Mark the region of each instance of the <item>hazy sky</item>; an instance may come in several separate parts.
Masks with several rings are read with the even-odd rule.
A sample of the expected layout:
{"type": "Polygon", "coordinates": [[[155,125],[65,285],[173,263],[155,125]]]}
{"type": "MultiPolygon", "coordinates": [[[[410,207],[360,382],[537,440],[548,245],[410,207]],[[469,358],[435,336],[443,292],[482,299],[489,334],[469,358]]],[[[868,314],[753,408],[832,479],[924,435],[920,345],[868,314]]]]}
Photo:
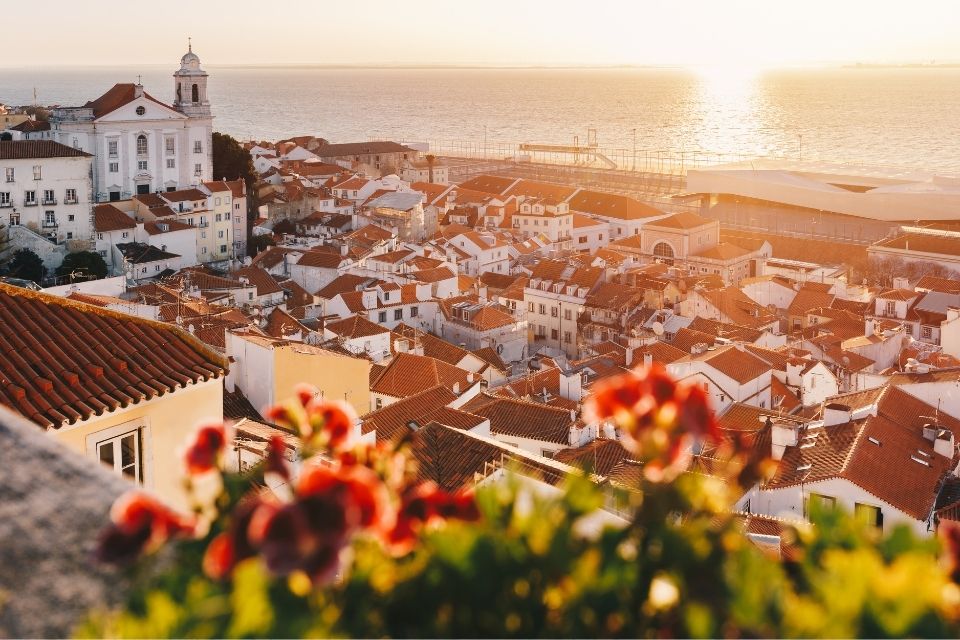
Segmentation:
{"type": "Polygon", "coordinates": [[[172,64],[184,52],[188,34],[205,64],[293,63],[348,64],[612,65],[616,64],[762,66],[844,62],[960,62],[960,0],[505,0],[369,0],[365,2],[313,0],[168,0],[162,1],[46,0],[39,18],[35,2],[3,2],[2,21],[20,27],[4,29],[0,66],[65,65],[172,64]]]}

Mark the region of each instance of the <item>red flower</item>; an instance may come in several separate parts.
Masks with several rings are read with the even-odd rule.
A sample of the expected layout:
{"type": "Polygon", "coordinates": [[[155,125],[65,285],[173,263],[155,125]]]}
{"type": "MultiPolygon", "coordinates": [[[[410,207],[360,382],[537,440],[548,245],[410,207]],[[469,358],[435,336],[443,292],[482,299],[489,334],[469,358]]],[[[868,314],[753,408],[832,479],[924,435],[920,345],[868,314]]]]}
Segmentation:
{"type": "Polygon", "coordinates": [[[339,466],[336,470],[322,465],[306,468],[298,480],[296,491],[298,498],[303,499],[318,496],[333,496],[342,501],[347,525],[351,528],[366,528],[378,523],[384,512],[383,505],[386,501],[382,484],[379,477],[369,468],[359,465],[339,466]]]}
{"type": "Polygon", "coordinates": [[[219,467],[220,462],[227,443],[226,427],[223,422],[201,425],[194,433],[192,439],[188,444],[183,457],[189,474],[196,475],[208,472],[219,467]]]}
{"type": "Polygon", "coordinates": [[[943,547],[943,559],[951,578],[955,582],[960,583],[960,523],[948,520],[941,520],[938,526],[938,535],[941,539],[943,547]]]}
{"type": "Polygon", "coordinates": [[[332,449],[337,449],[346,443],[357,420],[356,412],[349,404],[341,400],[330,401],[315,397],[306,407],[308,418],[311,424],[313,433],[323,435],[325,445],[332,449]]]}
{"type": "Polygon", "coordinates": [[[649,479],[656,481],[669,480],[688,467],[691,459],[691,448],[695,442],[718,442],[720,438],[719,430],[704,390],[692,383],[674,381],[658,363],[650,367],[607,379],[597,384],[586,406],[587,414],[594,420],[612,419],[620,429],[624,445],[645,462],[645,473],[649,479]]]}
{"type": "Polygon", "coordinates": [[[139,491],[133,491],[120,496],[111,509],[112,524],[101,534],[96,553],[97,557],[104,561],[120,563],[134,559],[142,553],[154,551],[171,538],[191,536],[195,533],[195,523],[193,519],[177,514],[151,496],[139,491]]]}
{"type": "Polygon", "coordinates": [[[395,524],[388,532],[386,538],[395,553],[402,554],[412,549],[418,533],[422,527],[441,520],[456,519],[471,521],[479,519],[480,515],[473,494],[469,492],[451,494],[440,489],[433,482],[423,482],[408,488],[402,497],[395,524]]]}
{"type": "Polygon", "coordinates": [[[207,547],[203,560],[203,567],[204,573],[213,579],[219,580],[228,577],[237,563],[255,554],[255,550],[248,537],[251,520],[261,504],[259,500],[248,496],[240,501],[234,509],[232,513],[230,525],[227,530],[214,538],[207,547]]]}
{"type": "Polygon", "coordinates": [[[272,473],[276,474],[285,480],[290,480],[290,471],[286,459],[285,454],[287,446],[282,436],[278,435],[272,436],[268,445],[266,454],[265,473],[272,473]]]}

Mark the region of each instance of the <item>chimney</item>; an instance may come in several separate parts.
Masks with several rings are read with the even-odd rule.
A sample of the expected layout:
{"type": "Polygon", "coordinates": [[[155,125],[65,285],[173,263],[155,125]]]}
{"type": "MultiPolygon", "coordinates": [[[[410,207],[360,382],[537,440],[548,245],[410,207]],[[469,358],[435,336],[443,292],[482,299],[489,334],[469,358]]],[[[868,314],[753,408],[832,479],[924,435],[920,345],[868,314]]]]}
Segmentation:
{"type": "Polygon", "coordinates": [[[452,393],[456,396],[460,396],[461,393],[460,388],[460,384],[459,382],[455,382],[452,389],[452,393]]]}
{"type": "Polygon", "coordinates": [[[347,244],[342,244],[340,248],[340,255],[344,257],[348,255],[349,248],[347,244]]]}
{"type": "Polygon", "coordinates": [[[651,367],[653,362],[653,357],[651,352],[648,351],[643,353],[643,364],[645,368],[651,367]]]}
{"type": "Polygon", "coordinates": [[[626,347],[625,354],[625,363],[627,367],[632,366],[634,353],[634,347],[626,347]]]}
{"type": "Polygon", "coordinates": [[[139,82],[134,85],[134,98],[138,98],[142,97],[144,93],[142,83],[141,85],[139,82]]]}
{"type": "Polygon", "coordinates": [[[795,423],[785,422],[772,422],[767,417],[767,421],[771,423],[771,455],[774,460],[781,460],[787,447],[798,445],[799,425],[795,423]]]}
{"type": "Polygon", "coordinates": [[[394,350],[398,353],[405,353],[409,351],[409,342],[405,339],[398,339],[394,341],[394,350]]]}
{"type": "Polygon", "coordinates": [[[954,445],[954,436],[952,431],[948,429],[940,429],[937,434],[934,444],[934,452],[949,459],[953,458],[955,448],[954,445]]]}
{"type": "Polygon", "coordinates": [[[376,290],[371,289],[367,289],[362,291],[362,296],[361,298],[363,306],[366,309],[374,308],[377,303],[377,294],[376,290]]]}
{"type": "Polygon", "coordinates": [[[474,373],[468,371],[467,378],[468,383],[473,384],[474,380],[474,373]]]}
{"type": "Polygon", "coordinates": [[[829,403],[824,406],[823,415],[823,426],[828,427],[848,423],[851,418],[851,410],[849,406],[838,403],[829,403]]]}

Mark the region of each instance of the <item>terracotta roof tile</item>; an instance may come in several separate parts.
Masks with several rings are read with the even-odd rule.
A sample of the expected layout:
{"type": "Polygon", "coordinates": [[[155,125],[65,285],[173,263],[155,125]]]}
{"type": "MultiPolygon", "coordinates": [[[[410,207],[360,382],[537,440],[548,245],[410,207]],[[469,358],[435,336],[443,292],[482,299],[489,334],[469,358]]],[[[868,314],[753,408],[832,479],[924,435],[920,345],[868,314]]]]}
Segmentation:
{"type": "Polygon", "coordinates": [[[128,215],[111,204],[105,203],[94,206],[94,224],[96,232],[106,232],[136,228],[136,222],[128,215]]]}
{"type": "Polygon", "coordinates": [[[490,419],[492,433],[526,438],[559,444],[568,444],[570,427],[573,422],[569,410],[559,409],[537,403],[507,398],[494,398],[487,404],[470,412],[490,419]]]}
{"type": "Polygon", "coordinates": [[[435,358],[408,353],[398,353],[372,387],[370,391],[397,398],[403,398],[414,395],[435,386],[441,386],[452,391],[457,386],[464,392],[471,384],[468,380],[468,372],[435,358]]]}
{"type": "Polygon", "coordinates": [[[31,159],[73,157],[92,157],[91,154],[51,140],[17,140],[13,141],[0,141],[0,160],[31,159]]]}
{"type": "Polygon", "coordinates": [[[225,372],[225,362],[186,332],[171,326],[41,293],[0,284],[0,349],[5,354],[0,360],[0,374],[5,382],[0,387],[0,402],[43,427],[56,428],[157,397],[183,386],[219,377],[225,372]]]}

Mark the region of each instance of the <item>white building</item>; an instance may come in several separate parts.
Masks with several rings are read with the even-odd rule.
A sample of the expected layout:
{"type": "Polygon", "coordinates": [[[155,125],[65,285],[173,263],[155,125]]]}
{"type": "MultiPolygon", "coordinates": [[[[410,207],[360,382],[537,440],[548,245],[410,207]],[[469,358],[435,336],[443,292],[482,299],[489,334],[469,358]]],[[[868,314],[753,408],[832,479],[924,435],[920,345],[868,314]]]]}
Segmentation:
{"type": "Polygon", "coordinates": [[[182,58],[180,69],[174,73],[176,100],[171,107],[145,92],[141,83],[119,83],[102,95],[80,107],[56,108],[51,118],[51,136],[54,141],[94,154],[93,171],[94,200],[101,201],[126,199],[133,195],[187,188],[212,179],[212,117],[207,92],[207,73],[200,68],[200,60],[190,49],[182,58]]]}
{"type": "MultiPolygon", "coordinates": [[[[43,140],[21,140],[0,142],[0,223],[11,227],[22,226],[56,245],[65,245],[68,251],[92,249],[93,232],[90,173],[92,160],[89,153],[51,141],[43,140]]],[[[40,237],[37,242],[44,243],[40,237]]]]}

